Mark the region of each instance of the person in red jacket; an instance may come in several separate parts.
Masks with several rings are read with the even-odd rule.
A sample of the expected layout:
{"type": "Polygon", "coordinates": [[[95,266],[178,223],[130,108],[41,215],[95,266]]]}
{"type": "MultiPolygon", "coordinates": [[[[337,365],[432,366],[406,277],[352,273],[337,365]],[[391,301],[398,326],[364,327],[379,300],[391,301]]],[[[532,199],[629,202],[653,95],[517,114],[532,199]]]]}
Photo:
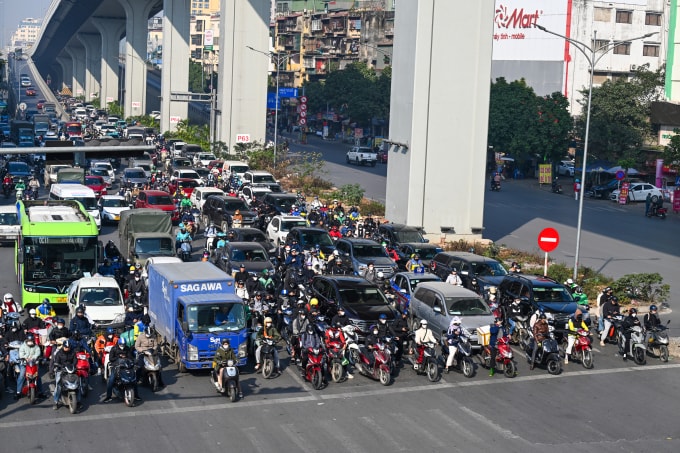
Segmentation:
{"type": "MultiPolygon", "coordinates": [[[[342,328],[342,323],[338,321],[337,323],[325,331],[324,340],[327,350],[331,351],[338,350],[343,350],[343,354],[346,347],[346,340],[342,328]]],[[[352,379],[353,375],[349,373],[347,360],[343,360],[343,370],[348,379],[352,379]]]]}

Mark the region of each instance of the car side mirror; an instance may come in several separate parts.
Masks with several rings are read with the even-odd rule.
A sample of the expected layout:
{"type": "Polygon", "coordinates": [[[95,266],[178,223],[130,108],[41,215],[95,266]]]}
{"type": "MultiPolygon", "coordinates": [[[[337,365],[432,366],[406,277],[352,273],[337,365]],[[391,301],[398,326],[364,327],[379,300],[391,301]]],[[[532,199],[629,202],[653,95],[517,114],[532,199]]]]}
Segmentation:
{"type": "Polygon", "coordinates": [[[424,239],[424,243],[429,243],[430,242],[429,239],[425,238],[424,239]]]}
{"type": "Polygon", "coordinates": [[[434,306],[433,308],[433,312],[440,314],[441,314],[442,311],[440,306],[434,306]]]}
{"type": "Polygon", "coordinates": [[[463,275],[467,275],[470,273],[467,271],[461,271],[461,274],[463,275]]]}

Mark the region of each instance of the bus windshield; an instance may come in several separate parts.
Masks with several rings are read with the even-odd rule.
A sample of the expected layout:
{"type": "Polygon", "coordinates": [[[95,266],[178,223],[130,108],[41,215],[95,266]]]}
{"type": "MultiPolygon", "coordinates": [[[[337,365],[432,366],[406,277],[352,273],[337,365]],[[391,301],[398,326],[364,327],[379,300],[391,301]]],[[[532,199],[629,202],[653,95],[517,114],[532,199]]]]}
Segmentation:
{"type": "Polygon", "coordinates": [[[25,283],[39,283],[48,280],[59,280],[62,284],[67,285],[72,281],[88,275],[93,275],[96,271],[97,243],[97,237],[46,237],[24,237],[24,263],[25,267],[24,278],[25,283]]]}

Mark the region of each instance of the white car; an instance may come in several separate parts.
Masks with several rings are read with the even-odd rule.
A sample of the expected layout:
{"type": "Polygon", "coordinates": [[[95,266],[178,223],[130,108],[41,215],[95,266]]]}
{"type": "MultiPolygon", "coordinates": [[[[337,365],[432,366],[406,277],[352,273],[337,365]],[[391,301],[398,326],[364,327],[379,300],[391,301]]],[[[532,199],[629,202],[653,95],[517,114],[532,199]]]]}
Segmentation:
{"type": "Polygon", "coordinates": [[[110,162],[106,161],[96,161],[91,163],[91,167],[94,168],[102,168],[106,170],[110,178],[112,183],[116,180],[115,176],[115,172],[113,167],[110,162]]]}
{"type": "Polygon", "coordinates": [[[18,238],[20,230],[20,226],[18,221],[17,210],[13,204],[0,206],[0,243],[6,242],[13,243],[18,238]]]}
{"type": "Polygon", "coordinates": [[[177,169],[179,170],[174,170],[169,181],[173,181],[179,178],[187,178],[195,180],[199,185],[204,185],[205,181],[200,176],[197,172],[191,169],[177,169]]]}
{"type": "Polygon", "coordinates": [[[216,160],[216,158],[213,153],[208,153],[203,152],[199,153],[196,153],[193,158],[193,161],[195,166],[202,165],[203,167],[207,167],[210,163],[212,161],[216,160]]]}
{"type": "Polygon", "coordinates": [[[260,199],[267,193],[272,193],[268,186],[264,185],[256,185],[252,186],[248,185],[249,186],[243,186],[240,191],[240,196],[250,205],[254,199],[260,199]]]}
{"type": "Polygon", "coordinates": [[[560,175],[570,176],[573,177],[574,175],[574,164],[575,164],[573,160],[563,160],[558,164],[557,169],[557,173],[560,175]]]}
{"type": "MultiPolygon", "coordinates": [[[[648,194],[649,194],[653,197],[655,196],[663,198],[663,193],[661,189],[648,183],[639,182],[637,183],[631,183],[629,187],[627,201],[631,202],[636,201],[645,201],[648,194]]],[[[620,190],[613,190],[608,198],[613,201],[618,201],[620,190]]]]}
{"type": "Polygon", "coordinates": [[[274,245],[279,246],[285,243],[289,231],[295,227],[308,227],[309,225],[305,218],[298,216],[281,215],[273,217],[267,228],[266,233],[269,239],[274,245]]]}
{"type": "Polygon", "coordinates": [[[102,222],[115,223],[119,222],[121,213],[122,212],[130,209],[129,203],[126,201],[125,197],[117,195],[102,195],[98,201],[98,206],[101,214],[102,222]]]}
{"type": "Polygon", "coordinates": [[[115,278],[111,277],[84,277],[73,282],[68,289],[68,299],[69,315],[74,318],[77,307],[82,304],[86,309],[86,314],[92,323],[102,327],[114,326],[123,324],[125,316],[125,308],[121,291],[115,278]]]}
{"type": "Polygon", "coordinates": [[[143,270],[142,268],[141,278],[144,284],[144,285],[148,287],[148,270],[151,265],[156,264],[176,263],[180,263],[184,262],[179,258],[177,257],[161,256],[154,257],[149,257],[144,265],[143,270]]]}

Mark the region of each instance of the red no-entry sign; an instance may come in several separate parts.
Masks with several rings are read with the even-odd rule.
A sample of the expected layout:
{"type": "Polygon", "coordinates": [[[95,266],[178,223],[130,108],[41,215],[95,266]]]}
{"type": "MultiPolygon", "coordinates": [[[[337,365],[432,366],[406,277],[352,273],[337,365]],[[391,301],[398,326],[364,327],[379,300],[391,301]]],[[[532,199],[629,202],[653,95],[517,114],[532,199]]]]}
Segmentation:
{"type": "Polygon", "coordinates": [[[539,233],[538,238],[538,242],[539,248],[545,252],[550,252],[556,249],[559,244],[559,234],[555,229],[551,228],[545,228],[539,233]]]}

